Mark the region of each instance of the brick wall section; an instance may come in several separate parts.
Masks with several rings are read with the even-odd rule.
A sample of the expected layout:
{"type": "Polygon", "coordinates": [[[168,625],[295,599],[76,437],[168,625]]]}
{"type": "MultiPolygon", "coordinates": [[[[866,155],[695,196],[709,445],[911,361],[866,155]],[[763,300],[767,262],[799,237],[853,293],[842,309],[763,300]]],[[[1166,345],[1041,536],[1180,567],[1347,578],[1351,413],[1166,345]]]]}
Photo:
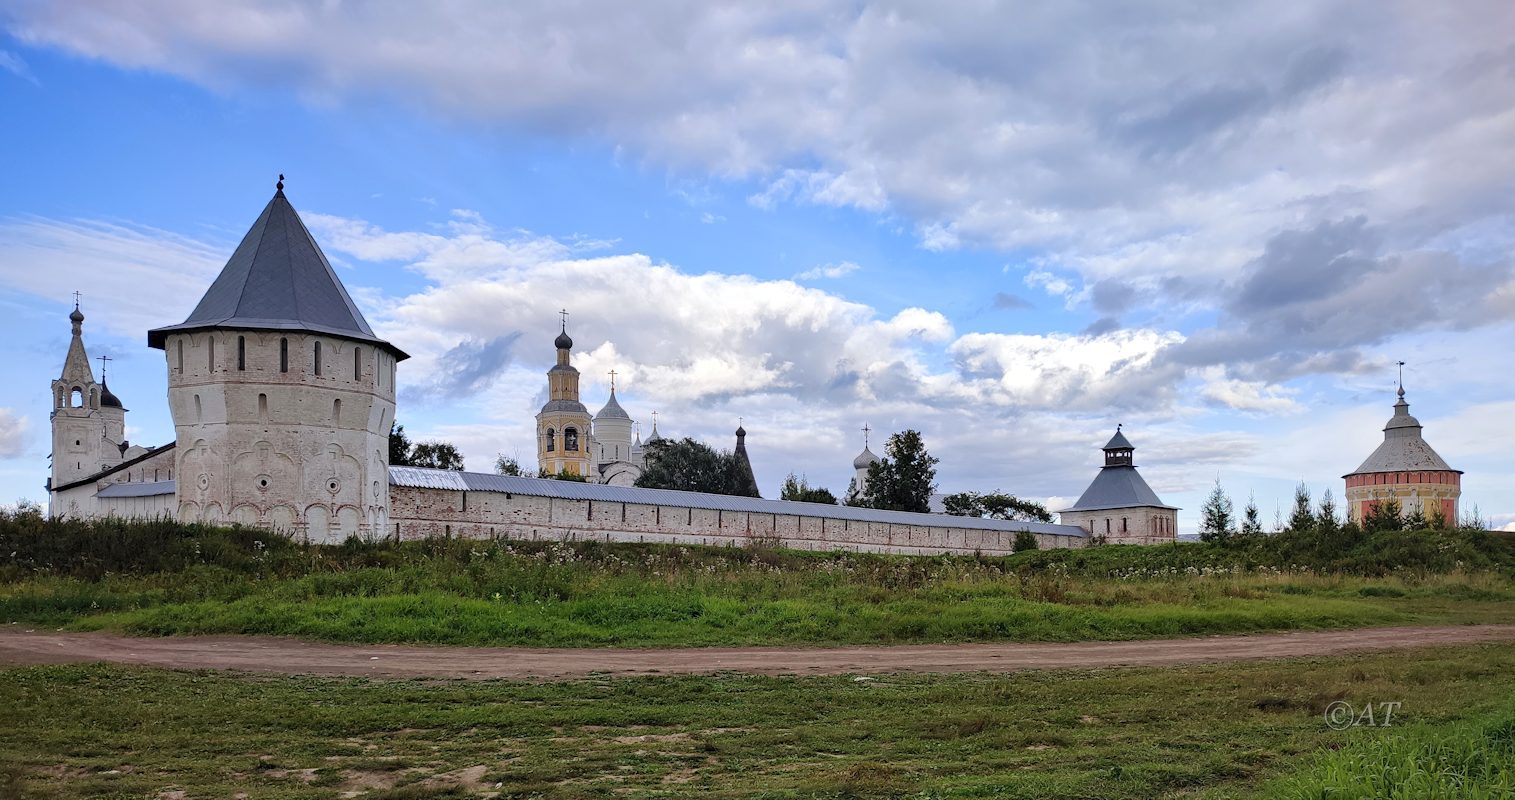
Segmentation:
{"type": "MultiPolygon", "coordinates": [[[[553,498],[495,492],[418,488],[394,485],[390,490],[391,515],[388,536],[406,540],[430,537],[499,538],[526,540],[583,540],[741,546],[761,540],[792,549],[934,555],[944,553],[1002,555],[1012,552],[1015,532],[968,529],[945,524],[925,526],[843,520],[806,515],[723,511],[687,507],[553,498]]],[[[1041,549],[1083,547],[1086,541],[1081,536],[1037,533],[1041,549]]]]}

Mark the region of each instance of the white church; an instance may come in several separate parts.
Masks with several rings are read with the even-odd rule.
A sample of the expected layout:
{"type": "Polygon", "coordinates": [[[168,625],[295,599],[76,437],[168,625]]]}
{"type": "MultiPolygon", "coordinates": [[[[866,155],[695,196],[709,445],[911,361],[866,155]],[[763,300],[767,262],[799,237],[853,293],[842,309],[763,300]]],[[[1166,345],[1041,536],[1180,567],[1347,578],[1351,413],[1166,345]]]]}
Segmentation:
{"type": "MultiPolygon", "coordinates": [[[[375,335],[283,191],[282,176],[275,193],[187,320],[148,331],[147,345],[163,352],[175,440],[153,448],[125,441],[125,407],[103,381],[96,382],[83,341],[84,315],[77,306],[69,316],[73,334],[61,374],[53,383],[50,514],[59,517],[157,517],[264,528],[313,542],[338,542],[348,537],[406,539],[439,536],[732,545],[775,540],[790,548],[920,554],[1012,552],[1016,533],[1033,532],[1042,548],[1084,546],[1096,537],[1116,541],[1172,541],[1171,513],[1135,473],[1124,437],[1094,484],[1061,524],[996,520],[634,487],[645,464],[645,445],[612,388],[609,400],[593,418],[581,403],[566,322],[554,343],[558,358],[548,373],[549,398],[537,416],[538,466],[544,474],[582,476],[584,482],[388,465],[388,434],[395,418],[396,370],[407,353],[375,335]]],[[[853,464],[860,490],[875,455],[865,447],[853,464]]],[[[746,461],[745,430],[737,428],[737,453],[746,461]]]]}

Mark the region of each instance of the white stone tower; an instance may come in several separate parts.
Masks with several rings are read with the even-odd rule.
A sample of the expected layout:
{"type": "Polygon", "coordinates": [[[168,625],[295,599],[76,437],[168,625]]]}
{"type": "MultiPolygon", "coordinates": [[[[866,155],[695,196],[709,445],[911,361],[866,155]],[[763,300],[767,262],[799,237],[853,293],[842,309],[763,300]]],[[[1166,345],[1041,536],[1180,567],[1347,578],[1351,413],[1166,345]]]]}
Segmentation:
{"type": "Polygon", "coordinates": [[[124,449],[124,408],[104,384],[95,382],[82,339],[83,315],[77,304],[69,316],[72,328],[72,337],[60,377],[52,382],[52,465],[49,490],[68,485],[121,463],[124,449]]]}
{"type": "Polygon", "coordinates": [[[615,373],[611,372],[611,390],[609,399],[603,408],[595,415],[593,423],[593,433],[598,451],[598,464],[602,466],[616,462],[632,462],[633,423],[629,415],[619,404],[616,396],[615,373]]]}
{"type": "Polygon", "coordinates": [[[178,509],[181,519],[263,526],[319,542],[339,541],[349,536],[377,537],[389,531],[388,433],[394,420],[396,363],[408,356],[375,336],[285,195],[281,176],[277,191],[195,309],[183,323],[149,331],[148,344],[166,352],[170,410],[175,424],[178,509]]]}
{"type": "Polygon", "coordinates": [[[1173,541],[1176,536],[1176,512],[1181,509],[1164,504],[1140,475],[1134,462],[1134,447],[1117,425],[1116,433],[1104,447],[1104,466],[1074,505],[1059,511],[1061,524],[1083,527],[1092,535],[1110,543],[1152,544],[1173,541]]]}

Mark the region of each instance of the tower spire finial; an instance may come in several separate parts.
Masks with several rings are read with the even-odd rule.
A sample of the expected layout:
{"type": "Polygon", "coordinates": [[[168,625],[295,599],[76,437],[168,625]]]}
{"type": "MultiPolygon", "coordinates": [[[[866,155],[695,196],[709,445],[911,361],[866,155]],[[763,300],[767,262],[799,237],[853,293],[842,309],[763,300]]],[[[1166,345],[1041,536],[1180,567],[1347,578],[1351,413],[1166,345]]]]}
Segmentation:
{"type": "Polygon", "coordinates": [[[1398,371],[1398,385],[1397,396],[1401,399],[1403,399],[1405,395],[1403,380],[1403,368],[1407,363],[1401,360],[1397,361],[1398,371]]]}
{"type": "Polygon", "coordinates": [[[277,193],[282,194],[284,187],[283,181],[285,177],[282,173],[278,175],[278,180],[276,183],[276,189],[277,193]]]}

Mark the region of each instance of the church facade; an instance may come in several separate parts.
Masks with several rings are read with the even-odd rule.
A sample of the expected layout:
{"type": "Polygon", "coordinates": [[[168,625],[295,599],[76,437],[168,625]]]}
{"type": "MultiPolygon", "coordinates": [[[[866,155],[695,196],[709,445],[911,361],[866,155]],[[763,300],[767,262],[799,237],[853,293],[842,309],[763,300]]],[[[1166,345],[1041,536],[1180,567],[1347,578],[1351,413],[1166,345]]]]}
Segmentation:
{"type": "MultiPolygon", "coordinates": [[[[276,192],[188,318],[148,332],[148,347],[162,351],[175,440],[155,448],[125,441],[125,405],[92,373],[83,338],[83,311],[69,314],[73,334],[62,372],[51,388],[53,456],[49,482],[49,514],[60,517],[157,517],[264,528],[314,542],[454,536],[740,545],[759,540],[793,548],[902,553],[1010,553],[1016,533],[1030,531],[1043,547],[1081,547],[1089,538],[1083,529],[1067,525],[965,518],[633,487],[644,462],[643,444],[615,394],[593,418],[582,403],[566,323],[555,342],[558,358],[548,373],[548,399],[537,417],[538,469],[584,477],[584,482],[388,466],[388,432],[395,419],[397,366],[408,355],[376,336],[283,192],[282,176],[276,192]]],[[[746,454],[745,429],[737,428],[737,448],[749,484],[756,486],[746,454]]]]}

